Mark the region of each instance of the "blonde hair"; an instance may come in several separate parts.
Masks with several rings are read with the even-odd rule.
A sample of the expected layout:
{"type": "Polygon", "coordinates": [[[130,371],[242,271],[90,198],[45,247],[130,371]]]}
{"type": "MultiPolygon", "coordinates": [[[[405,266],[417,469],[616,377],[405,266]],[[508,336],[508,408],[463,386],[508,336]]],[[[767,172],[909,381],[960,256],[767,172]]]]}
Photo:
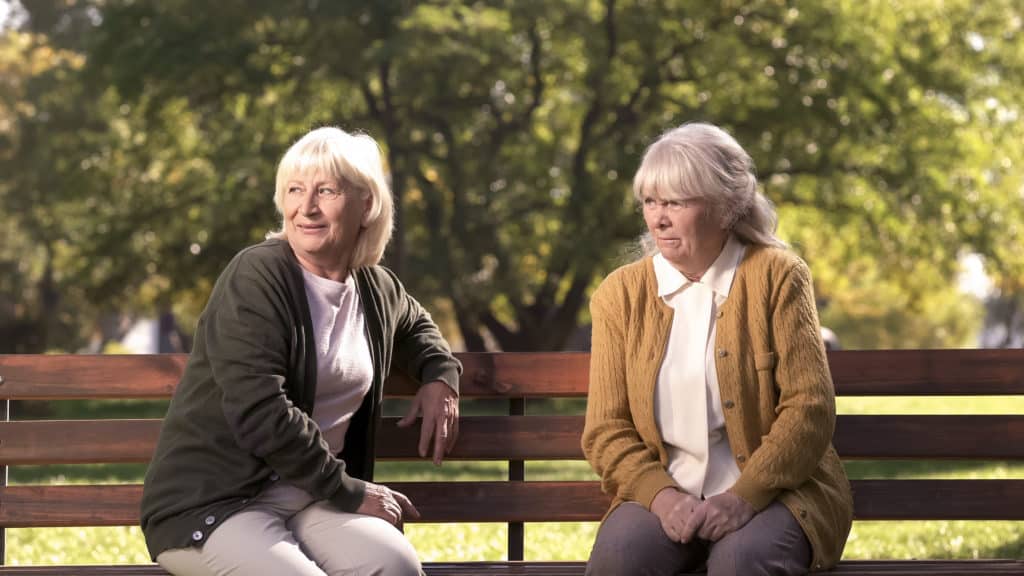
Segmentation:
{"type": "MultiPolygon", "coordinates": [[[[752,159],[733,137],[717,126],[705,123],[688,123],[666,132],[648,147],[633,180],[633,195],[641,203],[646,195],[664,200],[703,199],[708,207],[708,216],[717,219],[722,229],[731,232],[746,244],[786,247],[785,243],[776,236],[777,218],[773,204],[758,191],[755,170],[752,159]]],[[[645,252],[649,254],[657,250],[646,237],[643,241],[645,252]]]]}
{"type": "Polygon", "coordinates": [[[392,234],[393,226],[393,197],[384,172],[380,149],[375,140],[366,134],[350,134],[337,127],[321,127],[309,132],[291,146],[281,159],[277,171],[274,204],[282,219],[280,230],[269,232],[267,238],[287,238],[284,211],[284,200],[288,183],[294,176],[317,173],[337,179],[345,186],[350,187],[371,198],[371,205],[348,266],[354,268],[375,265],[380,261],[392,234]]]}

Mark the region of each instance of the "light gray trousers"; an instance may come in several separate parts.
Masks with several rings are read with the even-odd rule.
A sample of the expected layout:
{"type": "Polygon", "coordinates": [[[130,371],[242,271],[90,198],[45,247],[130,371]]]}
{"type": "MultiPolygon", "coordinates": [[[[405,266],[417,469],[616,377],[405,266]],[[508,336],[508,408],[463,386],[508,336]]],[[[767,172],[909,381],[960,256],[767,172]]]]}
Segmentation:
{"type": "Polygon", "coordinates": [[[381,575],[420,576],[423,572],[414,548],[399,530],[385,520],[370,516],[341,512],[326,502],[315,500],[306,492],[287,484],[279,483],[266,490],[244,509],[227,519],[208,538],[203,546],[168,550],[158,556],[157,563],[176,576],[276,576],[287,575],[310,576],[377,576],[381,575]]]}
{"type": "Polygon", "coordinates": [[[696,539],[687,544],[676,543],[667,537],[657,516],[637,503],[627,502],[617,507],[601,525],[586,570],[587,576],[675,576],[683,572],[697,571],[706,568],[708,576],[762,575],[791,576],[807,574],[811,559],[811,547],[802,529],[786,507],[776,501],[757,514],[744,526],[715,543],[696,539]]]}

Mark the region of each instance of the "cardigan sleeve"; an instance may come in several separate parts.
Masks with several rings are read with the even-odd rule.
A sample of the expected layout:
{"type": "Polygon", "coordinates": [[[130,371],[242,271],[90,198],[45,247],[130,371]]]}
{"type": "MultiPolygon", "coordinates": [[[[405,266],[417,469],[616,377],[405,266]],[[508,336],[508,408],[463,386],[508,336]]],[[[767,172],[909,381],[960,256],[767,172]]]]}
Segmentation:
{"type": "Polygon", "coordinates": [[[396,365],[407,374],[422,384],[440,380],[446,384],[458,395],[459,389],[459,381],[462,370],[461,362],[452,354],[450,347],[429,313],[407,291],[394,273],[386,268],[380,268],[385,271],[393,287],[392,294],[394,299],[393,310],[395,315],[394,356],[396,365]]]}
{"type": "Polygon", "coordinates": [[[831,443],[835,422],[835,404],[834,389],[820,332],[810,274],[807,265],[797,259],[795,264],[783,273],[771,296],[768,310],[775,364],[772,372],[778,395],[775,419],[760,445],[749,456],[739,478],[731,490],[761,511],[784,489],[795,489],[811,476],[831,443]]]}
{"type": "Polygon", "coordinates": [[[625,325],[626,321],[625,290],[615,291],[611,279],[598,288],[591,300],[592,336],[589,389],[585,425],[582,437],[582,447],[586,458],[600,477],[603,491],[622,500],[637,502],[649,509],[656,494],[664,488],[677,486],[662,463],[656,446],[646,443],[637,430],[630,407],[627,378],[625,325]]]}
{"type": "Polygon", "coordinates": [[[208,357],[214,378],[221,391],[223,413],[236,442],[244,450],[263,460],[283,479],[305,490],[317,499],[329,499],[345,511],[355,511],[362,501],[366,483],[347,475],[344,462],[333,455],[314,421],[288,398],[286,391],[293,330],[302,328],[290,319],[282,282],[255,256],[243,254],[226,269],[208,307],[209,313],[204,329],[208,357]]]}

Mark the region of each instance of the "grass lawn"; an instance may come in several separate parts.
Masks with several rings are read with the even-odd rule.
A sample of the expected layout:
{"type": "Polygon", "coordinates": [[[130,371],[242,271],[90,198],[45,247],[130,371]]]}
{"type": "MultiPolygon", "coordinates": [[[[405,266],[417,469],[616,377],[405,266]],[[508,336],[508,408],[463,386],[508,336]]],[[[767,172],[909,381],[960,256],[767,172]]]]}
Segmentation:
{"type": "MultiPolygon", "coordinates": [[[[939,521],[935,522],[856,522],[844,553],[845,559],[912,558],[1024,558],[1024,522],[939,521]]],[[[136,563],[149,561],[139,528],[77,528],[11,529],[7,531],[7,565],[82,563],[136,563]]],[[[497,524],[423,524],[406,526],[406,532],[424,561],[471,560],[504,560],[507,527],[497,524]]],[[[840,414],[1024,414],[1024,398],[909,398],[905,399],[841,398],[838,405],[840,414]]],[[[850,478],[1024,478],[1024,462],[923,462],[859,461],[846,464],[850,478]]],[[[547,560],[585,560],[596,536],[597,523],[527,524],[526,559],[547,560]]],[[[438,469],[427,463],[403,463],[383,462],[378,464],[378,481],[473,480],[502,479],[507,472],[506,464],[490,462],[450,462],[438,469]]],[[[106,466],[23,467],[11,468],[11,483],[90,483],[140,481],[143,466],[112,465],[106,466]]],[[[529,462],[526,470],[527,480],[566,480],[595,478],[584,462],[529,462]]],[[[575,411],[581,404],[576,402],[564,404],[529,407],[529,413],[575,411]]]]}

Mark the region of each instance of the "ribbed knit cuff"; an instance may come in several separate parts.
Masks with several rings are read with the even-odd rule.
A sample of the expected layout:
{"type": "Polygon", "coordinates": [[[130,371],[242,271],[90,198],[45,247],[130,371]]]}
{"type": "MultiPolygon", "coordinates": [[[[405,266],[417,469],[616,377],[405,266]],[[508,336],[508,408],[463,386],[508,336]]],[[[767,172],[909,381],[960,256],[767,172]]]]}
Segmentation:
{"type": "Polygon", "coordinates": [[[752,505],[756,511],[761,511],[771,503],[781,491],[777,489],[770,489],[760,485],[747,476],[741,475],[737,481],[729,491],[740,497],[752,505]]]}
{"type": "Polygon", "coordinates": [[[677,484],[664,468],[657,466],[643,473],[637,484],[636,493],[637,499],[639,503],[649,510],[656,495],[663,489],[667,487],[676,487],[677,484]]]}

